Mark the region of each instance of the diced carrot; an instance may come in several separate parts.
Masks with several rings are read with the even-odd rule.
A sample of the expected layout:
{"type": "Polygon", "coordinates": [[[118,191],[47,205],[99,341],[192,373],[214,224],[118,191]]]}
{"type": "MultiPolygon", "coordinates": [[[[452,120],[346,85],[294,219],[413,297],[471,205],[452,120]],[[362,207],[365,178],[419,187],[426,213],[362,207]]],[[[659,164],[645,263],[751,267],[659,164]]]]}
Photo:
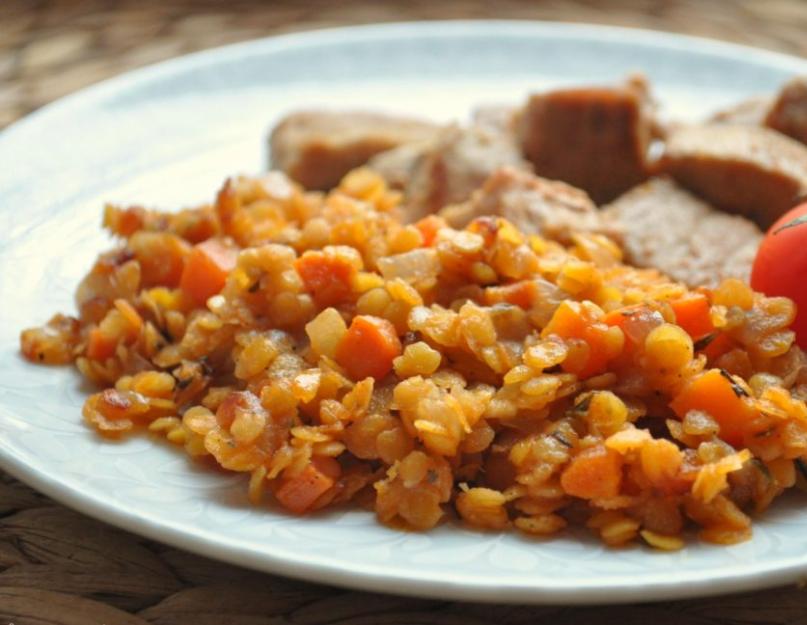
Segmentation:
{"type": "Polygon", "coordinates": [[[642,305],[634,305],[615,309],[605,314],[602,321],[608,325],[613,327],[617,327],[624,329],[626,321],[634,314],[642,308],[642,305]]]}
{"type": "Polygon", "coordinates": [[[115,352],[117,343],[116,339],[105,334],[100,327],[95,327],[90,331],[88,340],[87,353],[88,358],[95,360],[103,361],[113,356],[115,352]]]}
{"type": "Polygon", "coordinates": [[[241,202],[232,179],[227,179],[217,194],[215,206],[215,211],[224,230],[229,233],[228,228],[234,216],[241,207],[241,202]]]}
{"type": "Polygon", "coordinates": [[[729,375],[718,369],[710,369],[691,380],[669,405],[678,417],[682,418],[691,410],[699,410],[707,413],[720,425],[720,437],[733,446],[741,445],[745,435],[755,433],[754,421],[760,416],[745,395],[745,391],[730,379],[729,375]]]}
{"type": "Polygon", "coordinates": [[[556,335],[566,339],[576,339],[584,341],[588,348],[587,350],[574,349],[576,355],[571,355],[561,364],[561,368],[568,373],[573,373],[583,379],[602,373],[606,370],[609,361],[619,357],[624,347],[624,336],[621,329],[604,324],[595,314],[596,307],[585,306],[581,303],[567,300],[560,304],[542,333],[542,337],[556,335]]]}
{"type": "Polygon", "coordinates": [[[119,212],[117,224],[116,233],[125,237],[129,236],[142,227],[144,222],[145,214],[145,209],[138,206],[131,206],[119,212]]]}
{"type": "Polygon", "coordinates": [[[538,289],[536,283],[531,280],[524,280],[501,286],[489,287],[485,290],[485,295],[486,303],[493,305],[499,303],[508,303],[527,310],[531,308],[535,302],[538,295],[538,289]]]}
{"type": "Polygon", "coordinates": [[[424,241],[422,246],[429,247],[434,243],[438,232],[441,228],[447,227],[446,221],[442,218],[435,215],[430,215],[423,218],[414,224],[416,228],[420,231],[424,241]]]}
{"type": "Polygon", "coordinates": [[[280,504],[295,514],[302,514],[310,510],[315,501],[333,486],[340,473],[339,465],[333,458],[315,457],[300,473],[283,481],[274,495],[280,504]]]}
{"type": "Polygon", "coordinates": [[[341,476],[342,470],[338,461],[334,458],[327,456],[313,456],[312,462],[320,472],[336,481],[341,476]]]}
{"type": "Polygon", "coordinates": [[[353,318],[352,322],[345,336],[339,344],[336,351],[336,359],[354,380],[360,380],[370,377],[380,380],[390,372],[393,366],[393,359],[399,356],[402,351],[402,346],[393,324],[385,319],[367,315],[360,315],[353,318]]]}
{"type": "Polygon", "coordinates": [[[713,362],[723,355],[729,352],[733,348],[734,344],[733,340],[725,333],[721,332],[703,348],[696,351],[701,351],[707,358],[708,362],[713,362]]]}
{"type": "Polygon", "coordinates": [[[564,338],[582,338],[587,326],[586,320],[583,315],[583,311],[579,302],[569,300],[565,300],[558,306],[548,324],[544,329],[542,333],[544,335],[556,334],[564,338]]]}
{"type": "Polygon", "coordinates": [[[561,475],[561,485],[565,492],[573,496],[585,499],[605,499],[617,496],[620,490],[622,473],[622,458],[620,454],[602,445],[597,445],[583,450],[580,454],[573,458],[561,475]]]}
{"type": "Polygon", "coordinates": [[[310,293],[318,305],[323,308],[338,305],[348,300],[352,293],[352,281],[358,269],[348,260],[335,255],[329,255],[319,251],[309,251],[296,260],[294,264],[305,285],[306,290],[310,293]]]}
{"type": "Polygon", "coordinates": [[[694,340],[701,338],[714,331],[714,326],[711,320],[710,313],[710,303],[704,295],[692,293],[680,299],[671,301],[670,304],[676,316],[676,324],[683,328],[694,340]]]}
{"type": "Polygon", "coordinates": [[[218,239],[210,239],[194,246],[186,262],[180,281],[180,287],[197,305],[204,305],[208,298],[220,292],[225,284],[228,273],[235,267],[238,251],[228,246],[218,239]]]}
{"type": "Polygon", "coordinates": [[[582,368],[575,370],[569,369],[569,373],[574,373],[581,379],[585,379],[599,374],[605,372],[609,361],[619,356],[621,350],[624,345],[624,337],[619,329],[615,329],[615,331],[621,339],[613,339],[606,333],[609,331],[595,328],[586,332],[584,338],[585,342],[589,345],[589,356],[582,368]]]}

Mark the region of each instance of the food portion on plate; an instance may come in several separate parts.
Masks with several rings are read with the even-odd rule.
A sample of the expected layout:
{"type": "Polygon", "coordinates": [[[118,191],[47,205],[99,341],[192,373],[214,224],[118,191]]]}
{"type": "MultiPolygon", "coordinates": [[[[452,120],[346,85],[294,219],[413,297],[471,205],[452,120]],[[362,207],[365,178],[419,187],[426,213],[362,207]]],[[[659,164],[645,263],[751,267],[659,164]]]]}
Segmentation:
{"type": "Polygon", "coordinates": [[[797,77],[786,83],[774,97],[762,96],[749,99],[712,115],[711,121],[716,122],[752,125],[766,127],[777,131],[803,143],[807,144],[807,77],[797,77]]]}
{"type": "Polygon", "coordinates": [[[425,531],[453,515],[475,528],[551,536],[569,525],[585,525],[610,546],[641,540],[662,551],[682,548],[687,526],[711,543],[732,544],[751,536],[751,515],[761,513],[807,469],[807,360],[802,352],[807,330],[790,296],[806,303],[797,276],[807,268],[804,210],[784,217],[807,186],[807,147],[793,138],[805,137],[804,92],[791,84],[757,116],[722,113],[698,126],[662,122],[645,79],[634,77],[614,87],[566,89],[532,95],[523,106],[478,109],[469,124],[442,125],[368,112],[309,111],[292,113],[275,127],[269,140],[273,164],[284,171],[226,180],[212,203],[176,212],[107,205],[103,221],[118,243],[99,258],[76,290],[77,317],[60,314],[21,335],[21,350],[32,362],[71,364],[101,389],[86,399],[83,419],[102,434],[113,437],[144,429],[168,439],[201,463],[249,475],[248,495],[255,504],[268,499],[297,515],[345,504],[370,507],[382,522],[425,531]]]}

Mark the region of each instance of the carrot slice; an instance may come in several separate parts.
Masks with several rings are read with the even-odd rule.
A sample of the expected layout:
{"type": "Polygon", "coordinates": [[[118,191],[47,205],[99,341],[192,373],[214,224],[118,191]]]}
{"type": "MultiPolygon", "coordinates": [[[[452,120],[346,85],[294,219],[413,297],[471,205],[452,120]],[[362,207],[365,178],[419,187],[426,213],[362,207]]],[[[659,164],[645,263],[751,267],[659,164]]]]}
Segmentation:
{"type": "Polygon", "coordinates": [[[352,292],[352,281],[357,271],[356,267],[347,260],[336,255],[331,255],[316,251],[309,251],[295,261],[294,266],[304,282],[306,290],[310,293],[318,305],[323,308],[338,305],[350,299],[352,292]]]}
{"type": "Polygon", "coordinates": [[[731,350],[734,346],[734,342],[729,335],[722,331],[704,346],[699,349],[696,344],[696,351],[701,351],[707,358],[708,362],[713,362],[718,358],[731,350]]]}
{"type": "Polygon", "coordinates": [[[133,206],[122,209],[118,209],[110,205],[105,208],[104,219],[104,226],[110,229],[117,234],[124,237],[130,236],[135,232],[143,227],[145,219],[146,212],[144,208],[139,206],[133,206]]]}
{"type": "Polygon", "coordinates": [[[443,218],[433,215],[429,215],[416,222],[414,225],[421,233],[423,237],[423,247],[431,247],[436,238],[438,231],[442,228],[447,227],[447,223],[443,218]]]}
{"type": "Polygon", "coordinates": [[[353,379],[360,380],[370,377],[380,380],[390,372],[393,366],[393,360],[401,354],[402,346],[393,324],[385,319],[367,315],[359,315],[354,318],[346,334],[338,346],[336,352],[336,361],[344,367],[353,379]]]}
{"type": "Polygon", "coordinates": [[[204,305],[208,298],[220,292],[224,286],[228,274],[236,265],[237,251],[217,239],[210,239],[194,246],[188,258],[181,276],[180,287],[197,305],[204,305]]]}
{"type": "Polygon", "coordinates": [[[604,323],[591,308],[574,301],[564,301],[558,306],[548,324],[542,331],[542,337],[556,335],[567,340],[571,344],[583,342],[582,349],[576,349],[560,366],[566,372],[576,374],[581,380],[604,372],[607,368],[608,362],[620,356],[624,348],[624,335],[620,328],[610,326],[604,323]]]}
{"type": "Polygon", "coordinates": [[[602,445],[598,445],[586,449],[572,459],[570,463],[561,475],[561,485],[565,492],[573,496],[585,499],[605,499],[617,496],[620,489],[622,473],[622,459],[620,454],[602,445]]]}
{"type": "Polygon", "coordinates": [[[670,304],[676,316],[676,324],[683,328],[692,338],[696,340],[713,332],[714,328],[710,315],[710,305],[705,295],[693,293],[683,298],[671,301],[670,304]]]}
{"type": "Polygon", "coordinates": [[[331,458],[321,457],[315,457],[298,475],[283,480],[275,495],[279,503],[295,514],[302,514],[310,510],[316,500],[333,486],[340,473],[339,464],[331,458]]]}
{"type": "Polygon", "coordinates": [[[233,180],[228,178],[217,194],[215,206],[215,211],[225,231],[229,233],[229,227],[235,215],[241,208],[241,200],[234,184],[233,180]]]}
{"type": "Polygon", "coordinates": [[[87,357],[94,360],[104,361],[114,355],[116,349],[117,341],[115,337],[111,337],[102,331],[100,327],[95,327],[90,330],[87,349],[87,357]]]}
{"type": "Polygon", "coordinates": [[[720,425],[720,437],[735,447],[742,444],[745,435],[755,433],[754,422],[759,415],[746,397],[745,391],[732,380],[730,375],[718,369],[710,369],[695,378],[675,397],[670,406],[679,418],[683,418],[690,410],[700,410],[709,414],[720,425]]]}

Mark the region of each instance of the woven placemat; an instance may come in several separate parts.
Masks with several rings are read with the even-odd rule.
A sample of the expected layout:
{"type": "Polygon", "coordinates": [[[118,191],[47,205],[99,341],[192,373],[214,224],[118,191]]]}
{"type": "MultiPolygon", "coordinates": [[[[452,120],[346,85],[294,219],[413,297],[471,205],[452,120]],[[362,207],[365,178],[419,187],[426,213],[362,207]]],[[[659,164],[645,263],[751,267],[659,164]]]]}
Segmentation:
{"type": "MultiPolygon", "coordinates": [[[[555,625],[597,623],[601,625],[746,624],[794,624],[807,622],[807,591],[792,587],[711,599],[613,607],[519,607],[431,601],[346,591],[260,574],[209,560],[128,534],[64,508],[0,473],[0,625],[147,625],[280,625],[286,623],[314,625],[477,625],[483,623],[516,625],[547,621],[555,625]]],[[[807,56],[807,4],[802,0],[643,0],[518,2],[514,0],[410,0],[345,2],[340,0],[276,1],[239,0],[202,2],[154,0],[0,0],[0,127],[54,99],[109,76],[187,52],[241,40],[290,31],[368,22],[456,18],[517,18],[591,22],[650,28],[714,37],[807,56]]]]}

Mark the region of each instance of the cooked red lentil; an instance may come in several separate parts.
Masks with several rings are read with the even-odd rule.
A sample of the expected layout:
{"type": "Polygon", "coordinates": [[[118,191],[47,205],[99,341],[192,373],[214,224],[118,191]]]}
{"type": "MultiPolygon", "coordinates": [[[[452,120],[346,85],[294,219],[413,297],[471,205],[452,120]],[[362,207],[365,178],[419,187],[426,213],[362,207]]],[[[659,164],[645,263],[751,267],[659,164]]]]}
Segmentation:
{"type": "Polygon", "coordinates": [[[86,422],[107,437],[147,428],[196,457],[249,476],[249,497],[256,505],[266,495],[297,515],[351,501],[372,506],[381,522],[428,530],[454,511],[469,525],[494,530],[513,527],[539,537],[557,533],[568,524],[585,524],[609,546],[640,539],[659,550],[679,549],[686,524],[698,526],[702,540],[729,544],[749,538],[752,513],[758,513],[797,481],[797,466],[807,455],[807,380],[804,357],[788,328],[796,313],[790,299],[763,297],[738,280],[694,292],[654,271],[622,265],[620,249],[600,234],[576,234],[570,247],[522,233],[502,218],[481,217],[459,232],[433,216],[409,226],[395,218],[400,196],[369,170],[359,168],[328,194],[306,192],[279,174],[226,181],[213,204],[176,213],[107,206],[103,224],[122,241],[116,249],[101,255],[76,292],[78,318],[56,315],[44,326],[22,332],[21,349],[30,360],[53,364],[74,362],[83,375],[103,389],[87,398],[83,411],[86,422]]]}

